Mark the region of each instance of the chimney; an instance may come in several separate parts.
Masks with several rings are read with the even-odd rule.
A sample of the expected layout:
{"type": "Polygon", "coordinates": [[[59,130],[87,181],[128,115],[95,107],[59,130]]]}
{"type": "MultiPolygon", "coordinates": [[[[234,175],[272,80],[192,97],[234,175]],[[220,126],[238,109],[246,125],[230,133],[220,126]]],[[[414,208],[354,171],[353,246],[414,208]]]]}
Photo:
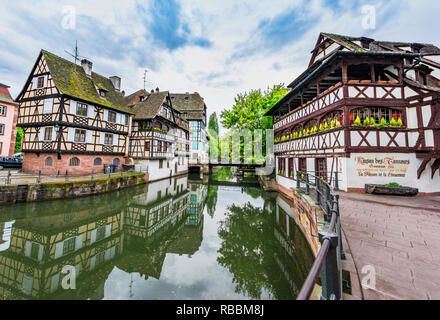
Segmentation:
{"type": "Polygon", "coordinates": [[[151,93],[154,93],[154,90],[152,88],[151,93]]]}
{"type": "Polygon", "coordinates": [[[124,90],[121,92],[122,96],[126,97],[125,96],[125,91],[124,90]]]}
{"type": "Polygon", "coordinates": [[[121,78],[116,76],[113,76],[109,78],[111,81],[113,85],[118,92],[120,92],[121,88],[121,78]]]}
{"type": "Polygon", "coordinates": [[[91,77],[92,73],[92,71],[93,63],[87,60],[88,59],[83,59],[81,62],[81,64],[85,72],[88,77],[91,77]]]}
{"type": "Polygon", "coordinates": [[[158,87],[156,88],[156,92],[159,92],[160,91],[158,87]]]}
{"type": "Polygon", "coordinates": [[[362,48],[365,49],[369,50],[370,48],[370,44],[375,41],[374,40],[374,39],[369,38],[365,37],[361,37],[360,40],[362,48]]]}

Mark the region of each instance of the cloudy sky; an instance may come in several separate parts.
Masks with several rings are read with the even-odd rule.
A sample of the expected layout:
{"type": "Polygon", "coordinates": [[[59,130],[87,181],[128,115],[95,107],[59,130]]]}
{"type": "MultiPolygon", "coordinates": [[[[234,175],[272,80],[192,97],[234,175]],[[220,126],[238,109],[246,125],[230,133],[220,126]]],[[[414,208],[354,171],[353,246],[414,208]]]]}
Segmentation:
{"type": "Polygon", "coordinates": [[[289,83],[306,68],[312,50],[320,32],[328,32],[390,40],[433,43],[440,46],[437,24],[440,11],[438,0],[386,0],[381,1],[343,0],[248,0],[244,1],[234,0],[126,0],[122,1],[94,0],[57,1],[52,0],[2,0],[2,8],[0,12],[0,82],[10,85],[14,98],[19,93],[41,49],[45,49],[66,58],[70,58],[64,50],[72,51],[77,39],[79,43],[80,54],[94,62],[94,71],[107,76],[118,75],[123,79],[123,88],[128,94],[143,87],[144,69],[149,69],[147,89],[156,88],[178,92],[199,92],[205,99],[210,113],[232,106],[236,93],[256,88],[265,88],[276,83],[289,83]],[[376,14],[376,29],[365,29],[363,23],[365,16],[362,9],[365,5],[375,6],[376,14]],[[75,12],[75,20],[71,19],[72,8],[75,12]]]}

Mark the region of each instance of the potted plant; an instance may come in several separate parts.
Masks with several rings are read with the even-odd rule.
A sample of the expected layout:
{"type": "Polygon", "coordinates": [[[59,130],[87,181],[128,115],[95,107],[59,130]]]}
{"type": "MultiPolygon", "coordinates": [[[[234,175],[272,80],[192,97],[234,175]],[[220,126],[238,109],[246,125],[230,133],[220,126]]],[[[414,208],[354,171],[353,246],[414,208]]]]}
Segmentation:
{"type": "Polygon", "coordinates": [[[332,129],[333,128],[335,127],[335,122],[336,121],[332,120],[330,125],[332,129]]]}
{"type": "Polygon", "coordinates": [[[383,126],[388,126],[388,124],[384,117],[382,117],[381,120],[380,125],[383,126]]]}
{"type": "Polygon", "coordinates": [[[399,127],[403,127],[403,123],[400,117],[399,118],[397,122],[397,126],[399,127]]]}
{"type": "Polygon", "coordinates": [[[360,115],[358,115],[355,120],[354,123],[355,126],[361,126],[361,120],[359,116],[360,115]]]}
{"type": "Polygon", "coordinates": [[[364,119],[363,125],[365,126],[369,126],[370,124],[369,118],[368,117],[364,119]]]}
{"type": "Polygon", "coordinates": [[[324,128],[321,122],[319,129],[320,131],[324,131],[324,128]]]}
{"type": "Polygon", "coordinates": [[[372,117],[371,116],[370,122],[370,126],[375,127],[376,125],[375,119],[372,117]]]}
{"type": "Polygon", "coordinates": [[[392,127],[396,127],[397,126],[397,122],[394,117],[390,120],[390,124],[392,127]]]}
{"type": "Polygon", "coordinates": [[[329,128],[328,122],[325,122],[324,127],[325,130],[328,130],[329,128]]]}

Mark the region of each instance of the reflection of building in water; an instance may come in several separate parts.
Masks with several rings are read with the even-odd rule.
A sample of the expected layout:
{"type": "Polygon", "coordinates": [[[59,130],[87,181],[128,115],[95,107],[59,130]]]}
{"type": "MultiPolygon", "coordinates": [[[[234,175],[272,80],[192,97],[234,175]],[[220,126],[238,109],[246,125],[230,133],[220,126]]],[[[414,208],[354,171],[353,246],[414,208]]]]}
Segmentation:
{"type": "MultiPolygon", "coordinates": [[[[139,273],[147,278],[151,276],[159,280],[166,254],[171,253],[193,255],[200,246],[202,239],[204,196],[199,197],[203,207],[190,220],[190,196],[187,177],[182,176],[174,179],[160,181],[115,197],[115,193],[68,202],[50,202],[38,204],[38,210],[28,205],[24,217],[13,224],[9,247],[0,253],[0,299],[100,299],[104,297],[104,285],[115,266],[124,271],[139,273]],[[74,266],[77,275],[76,290],[63,290],[61,283],[66,275],[61,273],[62,268],[67,265],[74,266]],[[36,217],[33,211],[46,213],[36,217]]],[[[0,231],[5,233],[7,223],[2,223],[0,231]]],[[[0,241],[0,247],[6,243],[0,241]]]]}
{"type": "MultiPolygon", "coordinates": [[[[308,230],[297,224],[298,220],[297,212],[282,198],[278,196],[276,203],[276,226],[274,231],[275,237],[283,250],[277,250],[274,257],[281,272],[289,285],[292,292],[293,296],[297,295],[313,263],[314,256],[310,249],[310,245],[303,231],[308,230]]],[[[310,229],[308,229],[310,234],[310,229]]]]}
{"type": "Polygon", "coordinates": [[[193,183],[191,180],[190,187],[190,196],[189,215],[187,223],[189,225],[197,226],[201,224],[203,216],[203,210],[206,202],[208,190],[208,186],[204,184],[198,183],[193,183]]]}
{"type": "Polygon", "coordinates": [[[114,205],[107,206],[101,203],[97,206],[90,206],[89,201],[82,207],[78,201],[75,208],[63,214],[49,215],[38,218],[26,218],[15,222],[12,229],[10,246],[6,251],[0,252],[0,296],[4,299],[28,299],[72,298],[90,298],[103,296],[103,292],[96,292],[102,286],[112,268],[101,271],[101,265],[105,265],[122,251],[123,242],[121,205],[114,205]],[[60,285],[64,276],[61,272],[65,265],[74,266],[77,279],[77,290],[63,290],[60,285]],[[93,279],[89,276],[93,272],[93,279]]]}

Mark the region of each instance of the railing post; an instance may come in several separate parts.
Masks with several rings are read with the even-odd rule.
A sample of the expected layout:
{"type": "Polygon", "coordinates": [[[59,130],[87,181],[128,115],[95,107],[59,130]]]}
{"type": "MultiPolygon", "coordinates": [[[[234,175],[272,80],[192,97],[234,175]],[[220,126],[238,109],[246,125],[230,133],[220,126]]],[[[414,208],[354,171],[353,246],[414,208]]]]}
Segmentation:
{"type": "Polygon", "coordinates": [[[321,275],[322,277],[322,287],[321,300],[341,300],[342,296],[342,291],[340,275],[340,271],[338,259],[338,244],[339,238],[336,233],[320,231],[319,235],[319,239],[321,244],[325,241],[330,241],[330,246],[323,266],[321,275]]]}
{"type": "Polygon", "coordinates": [[[11,184],[11,173],[12,172],[8,171],[7,181],[6,184],[9,185],[11,184]]]}
{"type": "Polygon", "coordinates": [[[345,254],[343,250],[342,237],[342,230],[340,217],[339,206],[339,195],[334,195],[333,198],[333,202],[336,207],[337,222],[336,225],[336,232],[339,238],[339,252],[340,250],[341,259],[345,260],[346,258],[345,254]]]}
{"type": "Polygon", "coordinates": [[[301,185],[300,180],[301,175],[300,177],[300,171],[297,171],[297,189],[300,189],[301,185]]]}
{"type": "Polygon", "coordinates": [[[339,191],[339,184],[338,177],[338,173],[336,170],[335,174],[335,178],[334,189],[335,191],[339,191]]]}
{"type": "Polygon", "coordinates": [[[309,174],[307,173],[305,174],[306,186],[306,192],[305,190],[306,195],[310,195],[310,189],[309,178],[309,174]]]}
{"type": "Polygon", "coordinates": [[[325,192],[325,202],[324,206],[325,212],[325,218],[327,222],[329,222],[331,218],[331,214],[330,199],[330,188],[327,183],[324,184],[325,192]]]}
{"type": "Polygon", "coordinates": [[[315,183],[316,199],[316,205],[320,206],[321,205],[320,196],[321,191],[320,190],[320,182],[319,177],[315,177],[315,183]]]}

